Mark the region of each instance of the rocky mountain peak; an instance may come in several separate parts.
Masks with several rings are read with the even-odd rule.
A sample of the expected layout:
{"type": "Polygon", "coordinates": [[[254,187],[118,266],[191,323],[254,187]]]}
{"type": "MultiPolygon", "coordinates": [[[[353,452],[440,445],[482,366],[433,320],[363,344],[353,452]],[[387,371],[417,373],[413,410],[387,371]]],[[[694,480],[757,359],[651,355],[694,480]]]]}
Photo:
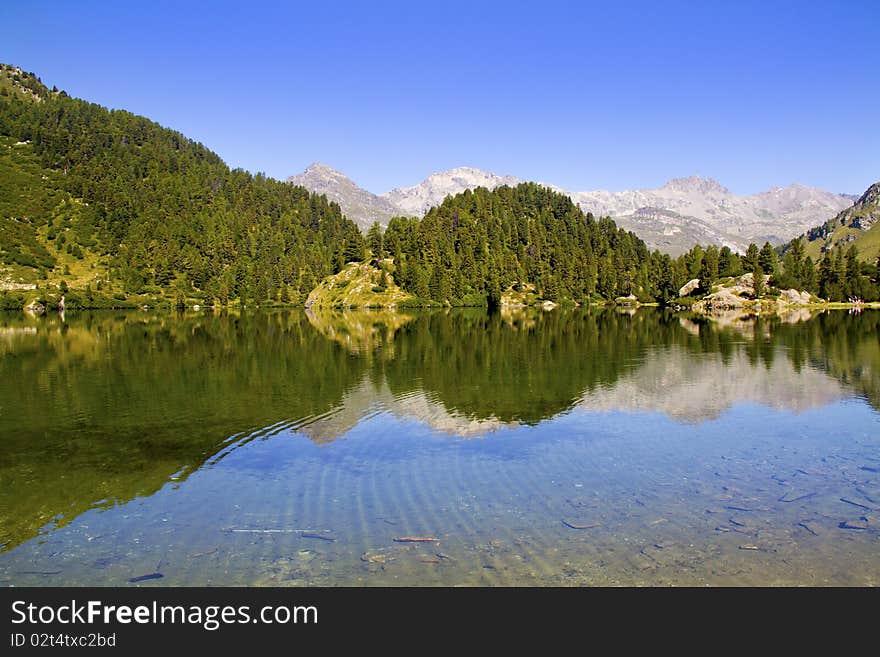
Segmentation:
{"type": "Polygon", "coordinates": [[[382,195],[409,215],[420,216],[427,212],[430,208],[439,205],[447,196],[457,194],[469,189],[480,187],[491,189],[503,185],[516,185],[522,181],[512,176],[503,176],[472,167],[463,166],[432,174],[419,184],[410,187],[396,188],[382,195]]]}
{"type": "Polygon", "coordinates": [[[876,204],[880,198],[880,181],[871,185],[858,200],[855,204],[857,206],[865,206],[871,204],[876,204]]]}
{"type": "Polygon", "coordinates": [[[843,225],[862,230],[868,230],[880,221],[880,181],[870,186],[852,206],[838,215],[835,220],[843,225]]]}
{"type": "Polygon", "coordinates": [[[26,71],[19,67],[10,64],[0,63],[0,88],[5,89],[4,93],[11,92],[29,101],[40,102],[54,94],[63,93],[56,90],[50,91],[34,73],[26,71]]]}
{"type": "Polygon", "coordinates": [[[729,194],[729,190],[714,179],[701,177],[696,175],[683,178],[672,178],[659,189],[689,193],[695,192],[704,194],[709,193],[714,193],[729,194]]]}
{"type": "MultiPolygon", "coordinates": [[[[747,196],[734,194],[716,180],[695,175],[672,179],[658,189],[640,189],[620,192],[600,191],[576,192],[549,185],[553,189],[568,195],[586,212],[591,212],[596,216],[611,216],[625,229],[634,231],[652,247],[676,256],[696,244],[718,243],[738,251],[744,251],[749,242],[779,244],[824,221],[851,206],[855,198],[797,184],[775,188],[747,196]]],[[[440,205],[446,197],[479,187],[493,189],[501,185],[515,186],[523,181],[513,176],[504,176],[469,166],[462,166],[431,174],[420,183],[409,187],[399,187],[378,196],[360,188],[341,173],[322,163],[314,163],[305,172],[288,180],[325,195],[340,203],[344,213],[366,229],[375,220],[384,225],[395,215],[421,217],[432,207],[440,205]]],[[[880,188],[880,184],[863,195],[864,202],[874,204],[880,188]]]]}
{"type": "Polygon", "coordinates": [[[300,176],[293,176],[296,177],[300,177],[309,176],[317,178],[332,179],[344,179],[348,180],[347,176],[341,172],[321,162],[314,162],[307,167],[300,176]]]}
{"type": "Polygon", "coordinates": [[[401,213],[398,208],[386,200],[360,187],[344,174],[323,163],[314,162],[301,173],[287,179],[288,183],[298,185],[317,193],[326,195],[329,199],[339,204],[344,214],[365,231],[374,221],[386,226],[391,217],[401,213]]]}

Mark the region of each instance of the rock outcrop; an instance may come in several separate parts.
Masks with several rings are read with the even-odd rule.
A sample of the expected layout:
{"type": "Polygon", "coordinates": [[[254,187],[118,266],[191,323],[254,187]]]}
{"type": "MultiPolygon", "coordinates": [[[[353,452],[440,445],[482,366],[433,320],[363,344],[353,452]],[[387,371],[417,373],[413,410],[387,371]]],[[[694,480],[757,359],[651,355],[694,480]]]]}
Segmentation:
{"type": "Polygon", "coordinates": [[[541,304],[542,299],[538,294],[534,284],[526,283],[520,283],[509,286],[502,294],[500,305],[503,308],[516,308],[533,306],[541,304]]]}
{"type": "MultiPolygon", "coordinates": [[[[367,263],[351,263],[338,273],[324,279],[309,295],[305,303],[305,308],[393,308],[399,305],[416,302],[416,297],[402,290],[394,283],[391,275],[388,271],[367,263]]],[[[389,260],[382,262],[383,267],[393,270],[393,263],[389,260]]]]}
{"type": "Polygon", "coordinates": [[[639,306],[640,304],[636,296],[632,294],[618,297],[615,300],[615,304],[619,306],[632,307],[639,306]]]}
{"type": "MultiPolygon", "coordinates": [[[[802,306],[823,301],[812,296],[809,292],[792,289],[782,290],[777,293],[763,295],[759,299],[755,299],[754,277],[752,273],[746,273],[736,278],[727,279],[712,286],[712,291],[691,307],[697,311],[713,311],[746,308],[782,309],[792,306],[802,306]]],[[[770,289],[771,276],[764,275],[764,289],[770,289]]]]}
{"type": "Polygon", "coordinates": [[[812,303],[812,298],[809,292],[805,291],[798,291],[794,289],[783,290],[780,296],[780,302],[783,302],[796,305],[806,305],[812,303]]]}
{"type": "Polygon", "coordinates": [[[700,288],[700,279],[692,279],[679,289],[679,297],[686,297],[692,294],[700,288]]]}

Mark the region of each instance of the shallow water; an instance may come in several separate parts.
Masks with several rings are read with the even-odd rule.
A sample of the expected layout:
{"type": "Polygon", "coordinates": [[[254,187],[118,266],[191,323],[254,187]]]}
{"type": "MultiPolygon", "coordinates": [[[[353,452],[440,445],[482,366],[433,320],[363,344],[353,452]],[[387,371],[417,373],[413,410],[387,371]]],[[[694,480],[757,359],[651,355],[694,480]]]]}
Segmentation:
{"type": "Polygon", "coordinates": [[[101,313],[31,318],[16,313],[0,317],[0,583],[7,585],[125,584],[144,575],[161,574],[136,585],[777,585],[877,585],[880,573],[880,313],[826,313],[812,318],[695,320],[642,308],[634,314],[587,310],[488,315],[475,311],[314,315],[301,312],[171,315],[148,313],[101,313]],[[401,543],[407,537],[437,539],[401,543]]]}

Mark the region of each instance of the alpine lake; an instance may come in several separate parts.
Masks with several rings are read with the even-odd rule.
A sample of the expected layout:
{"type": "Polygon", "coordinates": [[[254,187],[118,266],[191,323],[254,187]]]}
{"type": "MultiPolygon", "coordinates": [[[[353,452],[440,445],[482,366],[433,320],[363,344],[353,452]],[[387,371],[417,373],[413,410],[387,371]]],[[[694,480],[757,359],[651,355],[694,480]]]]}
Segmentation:
{"type": "Polygon", "coordinates": [[[399,311],[84,312],[30,317],[22,313],[0,314],[0,586],[124,585],[362,586],[741,585],[877,586],[880,580],[880,311],[800,313],[785,317],[720,317],[712,320],[655,309],[558,309],[399,311]]]}

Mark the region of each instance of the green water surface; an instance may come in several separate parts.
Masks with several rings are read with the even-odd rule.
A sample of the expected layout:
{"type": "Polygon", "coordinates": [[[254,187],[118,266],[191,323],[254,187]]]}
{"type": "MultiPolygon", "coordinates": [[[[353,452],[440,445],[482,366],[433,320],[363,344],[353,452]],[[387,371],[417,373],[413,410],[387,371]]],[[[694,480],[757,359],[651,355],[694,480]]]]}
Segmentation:
{"type": "Polygon", "coordinates": [[[487,313],[479,311],[308,313],[304,311],[172,314],[155,312],[58,314],[32,318],[20,313],[0,315],[0,585],[431,585],[736,584],[877,585],[880,571],[880,311],[707,321],[644,307],[635,312],[593,309],[487,313]]]}

